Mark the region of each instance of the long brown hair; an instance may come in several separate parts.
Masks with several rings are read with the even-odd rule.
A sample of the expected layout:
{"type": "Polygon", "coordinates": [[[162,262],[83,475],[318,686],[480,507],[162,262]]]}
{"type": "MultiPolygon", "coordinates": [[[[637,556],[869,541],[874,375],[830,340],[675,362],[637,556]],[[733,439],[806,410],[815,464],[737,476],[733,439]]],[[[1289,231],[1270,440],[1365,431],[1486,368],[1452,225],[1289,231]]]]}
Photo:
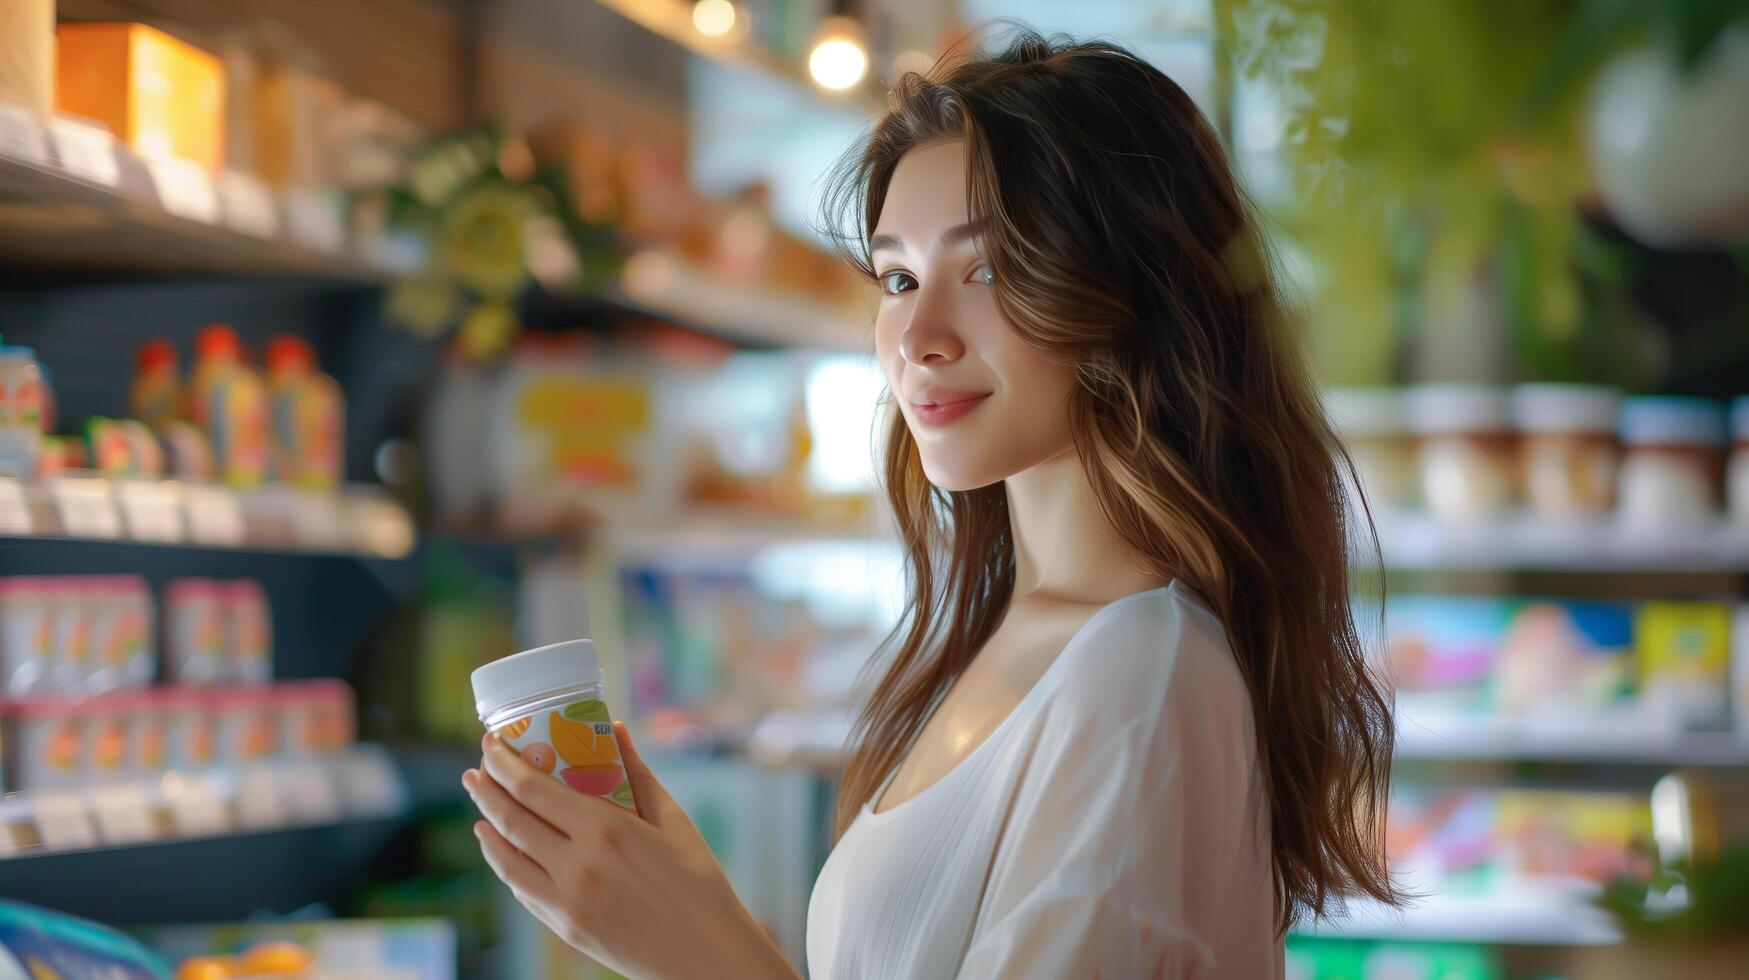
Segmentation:
{"type": "MultiPolygon", "coordinates": [[[[1370,672],[1350,606],[1350,535],[1376,559],[1377,547],[1364,507],[1351,516],[1345,487],[1354,470],[1322,410],[1278,293],[1269,256],[1215,134],[1186,93],[1160,71],[1115,44],[1046,39],[1024,30],[999,54],[961,60],[901,78],[864,146],[836,169],[824,205],[853,263],[873,278],[867,247],[898,160],[911,148],[946,139],[966,142],[970,211],[989,222],[982,244],[1003,317],[1044,355],[1075,366],[1078,383],[1069,407],[1076,446],[1100,505],[1142,570],[1190,589],[1220,617],[1250,693],[1271,817],[1272,855],[1280,927],[1324,912],[1343,893],[1397,900],[1383,857],[1382,826],[1393,738],[1389,694],[1370,672]]],[[[890,405],[884,453],[884,484],[906,556],[911,597],[888,643],[889,660],[857,722],[837,804],[839,834],[899,764],[931,711],[998,625],[1014,588],[1015,560],[1003,485],[946,492],[929,483],[903,418],[890,405]]]]}

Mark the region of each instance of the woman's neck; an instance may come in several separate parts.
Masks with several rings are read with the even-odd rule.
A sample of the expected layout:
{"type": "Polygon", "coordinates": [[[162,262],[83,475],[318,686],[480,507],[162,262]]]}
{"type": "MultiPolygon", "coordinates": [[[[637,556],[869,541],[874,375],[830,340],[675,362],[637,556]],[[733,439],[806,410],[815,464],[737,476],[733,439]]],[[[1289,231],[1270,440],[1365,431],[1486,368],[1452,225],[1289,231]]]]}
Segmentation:
{"type": "Polygon", "coordinates": [[[1122,542],[1100,508],[1077,452],[1071,449],[1006,479],[1005,486],[1016,564],[1014,599],[1035,598],[1067,602],[1104,603],[1166,583],[1136,568],[1122,542]]]}

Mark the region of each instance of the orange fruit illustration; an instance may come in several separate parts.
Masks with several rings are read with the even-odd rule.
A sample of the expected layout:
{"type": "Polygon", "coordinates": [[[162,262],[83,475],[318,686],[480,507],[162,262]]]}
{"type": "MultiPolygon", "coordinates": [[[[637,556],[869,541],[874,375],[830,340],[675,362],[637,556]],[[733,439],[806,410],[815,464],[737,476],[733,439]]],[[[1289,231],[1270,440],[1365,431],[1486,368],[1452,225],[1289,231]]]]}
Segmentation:
{"type": "Polygon", "coordinates": [[[527,732],[532,722],[532,715],[512,721],[500,727],[497,731],[500,736],[506,740],[512,740],[520,737],[527,732]]]}

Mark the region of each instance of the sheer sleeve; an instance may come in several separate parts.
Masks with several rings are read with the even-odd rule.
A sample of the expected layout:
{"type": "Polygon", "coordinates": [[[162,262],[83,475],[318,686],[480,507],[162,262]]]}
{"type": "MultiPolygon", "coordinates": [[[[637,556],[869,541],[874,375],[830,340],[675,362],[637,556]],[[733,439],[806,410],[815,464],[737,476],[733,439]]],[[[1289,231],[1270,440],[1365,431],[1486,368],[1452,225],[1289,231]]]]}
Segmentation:
{"type": "Polygon", "coordinates": [[[1091,657],[1065,685],[1023,774],[994,860],[960,978],[1182,978],[1236,975],[1215,959],[1230,899],[1256,895],[1257,863],[1268,861],[1249,696],[1223,643],[1178,632],[1178,643],[1124,637],[1148,648],[1127,655],[1091,657]]]}

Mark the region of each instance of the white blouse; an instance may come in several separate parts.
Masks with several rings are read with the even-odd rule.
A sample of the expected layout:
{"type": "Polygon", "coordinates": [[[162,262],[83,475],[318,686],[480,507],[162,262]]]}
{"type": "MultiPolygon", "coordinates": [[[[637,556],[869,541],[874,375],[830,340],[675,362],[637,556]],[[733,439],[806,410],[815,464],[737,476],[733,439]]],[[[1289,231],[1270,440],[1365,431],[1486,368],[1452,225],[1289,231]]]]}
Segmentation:
{"type": "Polygon", "coordinates": [[[812,980],[927,978],[1280,978],[1284,952],[1276,929],[1267,803],[1257,759],[1251,703],[1218,619],[1176,585],[1118,599],[1100,610],[1078,631],[1035,685],[990,736],[937,782],[881,814],[867,803],[831,852],[811,895],[807,936],[808,967],[812,980]]]}

